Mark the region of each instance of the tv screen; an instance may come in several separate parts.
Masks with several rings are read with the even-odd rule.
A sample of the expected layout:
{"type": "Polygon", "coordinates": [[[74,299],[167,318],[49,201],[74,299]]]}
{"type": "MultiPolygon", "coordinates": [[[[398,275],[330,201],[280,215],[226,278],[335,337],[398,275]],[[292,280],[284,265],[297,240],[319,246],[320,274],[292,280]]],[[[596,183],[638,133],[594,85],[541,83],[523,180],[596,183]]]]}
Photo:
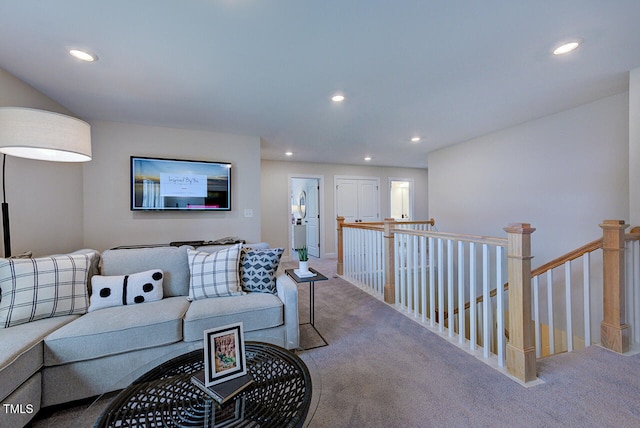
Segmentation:
{"type": "Polygon", "coordinates": [[[222,162],[168,159],[131,156],[131,210],[160,211],[231,211],[231,164],[222,162]]]}

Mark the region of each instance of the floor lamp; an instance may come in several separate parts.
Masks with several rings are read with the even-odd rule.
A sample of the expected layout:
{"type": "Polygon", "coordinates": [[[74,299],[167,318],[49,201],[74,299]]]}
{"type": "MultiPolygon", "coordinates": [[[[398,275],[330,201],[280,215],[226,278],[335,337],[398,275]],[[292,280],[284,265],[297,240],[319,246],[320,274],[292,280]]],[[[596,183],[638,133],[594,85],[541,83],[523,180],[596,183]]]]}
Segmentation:
{"type": "Polygon", "coordinates": [[[83,162],[91,160],[91,145],[90,126],[85,122],[75,118],[57,113],[35,109],[14,107],[0,107],[0,151],[3,155],[2,171],[3,193],[2,211],[4,239],[4,257],[11,257],[11,251],[9,216],[9,211],[6,194],[5,164],[7,155],[38,160],[65,162],[83,162]]]}

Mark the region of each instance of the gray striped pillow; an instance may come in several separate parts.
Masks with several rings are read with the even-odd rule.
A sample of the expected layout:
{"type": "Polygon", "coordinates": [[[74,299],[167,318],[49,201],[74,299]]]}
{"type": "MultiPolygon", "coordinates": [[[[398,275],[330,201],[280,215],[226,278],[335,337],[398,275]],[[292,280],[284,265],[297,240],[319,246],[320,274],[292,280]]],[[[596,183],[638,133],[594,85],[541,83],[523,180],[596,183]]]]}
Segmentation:
{"type": "Polygon", "coordinates": [[[239,261],[241,244],[229,248],[212,253],[192,250],[188,250],[188,259],[190,275],[189,300],[197,300],[206,298],[231,296],[244,294],[240,286],[239,273],[239,261]]]}
{"type": "Polygon", "coordinates": [[[59,316],[77,314],[85,314],[88,308],[87,281],[92,255],[86,254],[74,254],[28,259],[0,259],[0,329],[41,319],[59,316]]]}

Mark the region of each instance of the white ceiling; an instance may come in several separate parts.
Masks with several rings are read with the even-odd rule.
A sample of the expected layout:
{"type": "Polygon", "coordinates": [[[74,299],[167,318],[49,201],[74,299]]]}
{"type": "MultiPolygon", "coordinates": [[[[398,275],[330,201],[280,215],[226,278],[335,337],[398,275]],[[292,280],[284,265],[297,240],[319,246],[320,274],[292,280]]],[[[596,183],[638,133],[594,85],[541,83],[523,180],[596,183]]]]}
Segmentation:
{"type": "Polygon", "coordinates": [[[364,164],[364,155],[372,156],[372,164],[425,168],[429,151],[627,90],[627,71],[640,66],[640,0],[316,0],[0,0],[0,66],[87,120],[109,120],[261,136],[263,159],[285,159],[284,152],[291,149],[295,161],[364,164]],[[557,43],[570,38],[584,39],[580,48],[568,57],[554,57],[550,52],[557,43]],[[100,56],[96,63],[81,63],[66,54],[68,47],[85,47],[100,56]],[[339,106],[329,101],[334,92],[343,92],[347,100],[339,106]],[[418,144],[409,141],[414,134],[424,137],[418,144]]]}

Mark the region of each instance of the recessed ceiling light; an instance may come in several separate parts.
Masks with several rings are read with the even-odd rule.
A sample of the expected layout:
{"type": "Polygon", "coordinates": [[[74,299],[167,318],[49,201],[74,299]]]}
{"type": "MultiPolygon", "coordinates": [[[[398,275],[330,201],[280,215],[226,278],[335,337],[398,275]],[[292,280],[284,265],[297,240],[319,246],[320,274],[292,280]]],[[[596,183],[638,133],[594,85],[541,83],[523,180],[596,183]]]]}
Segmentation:
{"type": "Polygon", "coordinates": [[[581,42],[577,41],[570,41],[572,42],[565,43],[557,47],[553,52],[554,55],[563,55],[571,52],[578,48],[581,42]]]}
{"type": "Polygon", "coordinates": [[[414,142],[418,142],[422,139],[418,136],[415,136],[411,138],[411,141],[414,142]]]}
{"type": "Polygon", "coordinates": [[[284,153],[286,154],[284,155],[291,157],[289,156],[293,156],[293,152],[289,151],[284,153]]]}
{"type": "Polygon", "coordinates": [[[76,49],[69,49],[69,54],[79,60],[87,62],[92,62],[97,61],[98,57],[94,54],[91,53],[84,50],[76,49]]]}
{"type": "Polygon", "coordinates": [[[363,159],[366,161],[370,161],[373,159],[369,156],[368,156],[363,159]]]}
{"type": "Polygon", "coordinates": [[[340,94],[336,94],[331,98],[333,102],[341,102],[345,100],[345,99],[344,95],[340,94]]]}

